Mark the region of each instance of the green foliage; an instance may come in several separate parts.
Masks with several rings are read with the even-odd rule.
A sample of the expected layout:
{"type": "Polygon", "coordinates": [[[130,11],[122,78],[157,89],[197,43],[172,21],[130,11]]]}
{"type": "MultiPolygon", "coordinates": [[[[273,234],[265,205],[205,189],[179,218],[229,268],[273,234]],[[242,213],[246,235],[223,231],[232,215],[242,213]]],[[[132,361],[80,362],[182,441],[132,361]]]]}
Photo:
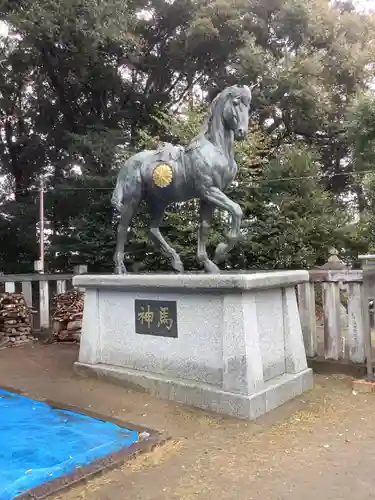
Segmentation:
{"type": "Polygon", "coordinates": [[[309,150],[305,145],[296,143],[293,150],[286,148],[279,151],[275,159],[265,166],[254,187],[256,203],[249,202],[248,212],[251,217],[246,232],[243,245],[246,260],[251,267],[270,268],[310,268],[323,263],[331,246],[340,245],[339,235],[335,232],[339,223],[345,223],[347,215],[336,203],[330,193],[325,190],[319,179],[319,164],[313,151],[309,150]]]}
{"type": "Polygon", "coordinates": [[[38,257],[38,245],[35,237],[36,217],[36,207],[32,199],[22,202],[11,201],[7,200],[2,205],[2,215],[0,218],[0,231],[2,243],[0,247],[0,268],[2,272],[11,273],[33,272],[34,268],[33,263],[38,257]]]}
{"type": "Polygon", "coordinates": [[[349,111],[347,119],[347,138],[350,149],[350,160],[354,170],[353,181],[354,190],[357,195],[360,202],[360,216],[358,221],[355,225],[354,238],[362,253],[375,250],[375,180],[374,176],[375,146],[375,96],[373,92],[368,92],[360,96],[349,111]]]}
{"type": "Polygon", "coordinates": [[[371,173],[364,176],[363,181],[363,185],[366,195],[367,204],[366,211],[360,219],[358,225],[357,233],[359,241],[365,241],[366,245],[365,250],[374,253],[375,251],[375,174],[371,173]]]}
{"type": "Polygon", "coordinates": [[[359,173],[363,170],[373,169],[375,158],[375,96],[372,91],[360,96],[349,111],[347,121],[347,127],[349,143],[352,147],[352,164],[359,173]]]}
{"type": "Polygon", "coordinates": [[[114,179],[110,175],[109,178],[70,174],[70,176],[46,192],[45,201],[47,218],[53,222],[53,233],[50,237],[50,244],[47,257],[48,261],[55,267],[61,270],[70,270],[74,264],[89,264],[90,268],[94,271],[111,269],[114,246],[114,234],[115,224],[110,199],[112,192],[114,179]]]}

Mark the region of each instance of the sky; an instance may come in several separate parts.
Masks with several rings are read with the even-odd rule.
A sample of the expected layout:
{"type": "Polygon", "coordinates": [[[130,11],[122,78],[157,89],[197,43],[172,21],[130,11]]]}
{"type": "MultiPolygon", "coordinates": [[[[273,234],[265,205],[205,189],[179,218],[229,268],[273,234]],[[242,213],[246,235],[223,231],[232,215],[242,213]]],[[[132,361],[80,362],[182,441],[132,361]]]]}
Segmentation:
{"type": "Polygon", "coordinates": [[[8,32],[8,29],[6,25],[3,21],[0,21],[0,37],[2,36],[6,36],[8,32]]]}
{"type": "Polygon", "coordinates": [[[358,5],[362,7],[372,9],[370,10],[375,10],[375,0],[357,0],[358,5]]]}

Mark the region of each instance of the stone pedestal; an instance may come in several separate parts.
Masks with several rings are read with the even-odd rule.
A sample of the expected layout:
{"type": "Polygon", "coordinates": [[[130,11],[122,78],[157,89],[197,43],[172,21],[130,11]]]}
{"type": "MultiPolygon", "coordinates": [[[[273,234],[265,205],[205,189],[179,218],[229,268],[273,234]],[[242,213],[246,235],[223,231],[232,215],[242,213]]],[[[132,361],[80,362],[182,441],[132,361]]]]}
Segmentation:
{"type": "Polygon", "coordinates": [[[74,278],[74,285],[86,289],[82,336],[77,371],[110,378],[126,385],[145,389],[158,396],[178,402],[243,418],[253,419],[275,408],[312,387],[313,373],[307,366],[295,289],[296,284],[308,281],[308,273],[304,271],[283,271],[265,273],[208,275],[204,274],[178,275],[81,275],[74,278]]]}

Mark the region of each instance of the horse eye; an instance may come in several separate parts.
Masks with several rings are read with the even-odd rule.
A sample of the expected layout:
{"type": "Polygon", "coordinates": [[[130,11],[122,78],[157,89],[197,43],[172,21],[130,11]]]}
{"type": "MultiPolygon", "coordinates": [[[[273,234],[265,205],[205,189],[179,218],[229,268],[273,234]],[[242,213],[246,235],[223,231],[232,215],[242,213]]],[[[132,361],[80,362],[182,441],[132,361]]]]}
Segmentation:
{"type": "Polygon", "coordinates": [[[234,106],[238,106],[240,104],[240,100],[238,99],[234,99],[233,102],[234,106]]]}

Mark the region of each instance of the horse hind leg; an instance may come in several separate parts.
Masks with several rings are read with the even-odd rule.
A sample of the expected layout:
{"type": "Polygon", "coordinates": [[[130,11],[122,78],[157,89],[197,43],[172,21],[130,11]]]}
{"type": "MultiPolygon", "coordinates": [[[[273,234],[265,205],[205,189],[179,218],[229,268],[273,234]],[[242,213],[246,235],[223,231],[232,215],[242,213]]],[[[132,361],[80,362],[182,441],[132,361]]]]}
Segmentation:
{"type": "Polygon", "coordinates": [[[150,207],[151,219],[149,227],[149,236],[155,245],[159,247],[163,255],[169,259],[172,267],[176,272],[180,273],[184,273],[184,267],[182,262],[177,252],[167,242],[164,238],[160,231],[160,226],[164,216],[166,207],[163,205],[154,205],[150,207]]]}
{"type": "Polygon", "coordinates": [[[127,243],[128,239],[129,226],[141,200],[141,194],[139,189],[133,195],[131,200],[126,200],[126,205],[122,206],[121,211],[121,217],[118,225],[117,232],[117,236],[116,247],[114,256],[114,260],[115,268],[114,270],[115,274],[126,274],[127,271],[124,263],[125,247],[127,243]]]}

